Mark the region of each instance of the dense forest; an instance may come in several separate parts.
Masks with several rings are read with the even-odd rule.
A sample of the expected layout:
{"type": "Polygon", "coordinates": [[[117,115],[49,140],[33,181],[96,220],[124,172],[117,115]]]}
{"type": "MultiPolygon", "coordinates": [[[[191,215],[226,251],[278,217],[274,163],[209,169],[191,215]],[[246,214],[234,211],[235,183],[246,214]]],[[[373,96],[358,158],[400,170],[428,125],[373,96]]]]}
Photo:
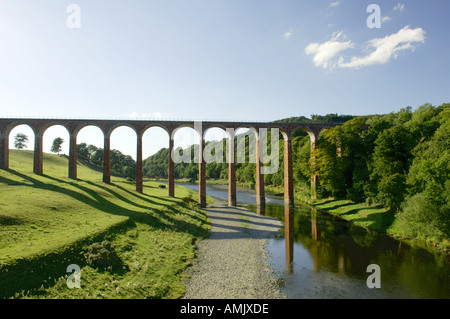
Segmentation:
{"type": "MultiPolygon", "coordinates": [[[[360,117],[344,115],[331,114],[324,116],[313,115],[310,119],[303,117],[284,119],[276,122],[345,123],[332,129],[325,130],[321,133],[313,155],[311,152],[310,139],[306,132],[299,130],[294,133],[292,141],[294,183],[296,191],[306,195],[310,192],[310,177],[313,173],[318,176],[317,197],[322,198],[345,198],[355,202],[380,203],[396,214],[396,222],[404,234],[411,237],[432,237],[438,240],[448,238],[450,213],[450,103],[436,107],[426,103],[413,111],[411,107],[404,108],[397,112],[381,115],[373,115],[360,117]],[[311,165],[311,154],[316,159],[315,165],[311,165]]],[[[144,161],[144,175],[148,178],[167,178],[167,169],[168,149],[162,149],[144,161]]],[[[246,143],[247,163],[236,163],[236,180],[251,187],[255,185],[255,164],[248,162],[248,155],[252,147],[249,143],[249,135],[239,141],[236,136],[236,148],[241,143],[246,143]]],[[[180,163],[175,165],[175,178],[185,178],[195,182],[198,178],[198,164],[194,162],[198,152],[197,145],[192,145],[191,149],[192,159],[190,163],[180,163]]],[[[265,175],[265,184],[276,187],[282,186],[284,181],[283,162],[283,140],[280,134],[279,153],[280,167],[276,173],[265,175]]],[[[206,179],[226,179],[228,175],[228,165],[223,154],[223,162],[206,164],[206,179]]],[[[209,143],[226,143],[224,141],[209,143]]]]}

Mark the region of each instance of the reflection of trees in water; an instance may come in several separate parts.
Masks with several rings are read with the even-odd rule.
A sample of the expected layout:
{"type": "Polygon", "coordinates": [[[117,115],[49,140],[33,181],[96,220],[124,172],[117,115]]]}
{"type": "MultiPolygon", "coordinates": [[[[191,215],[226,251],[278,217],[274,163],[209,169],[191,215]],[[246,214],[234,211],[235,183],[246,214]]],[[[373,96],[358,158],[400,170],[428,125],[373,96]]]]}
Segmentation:
{"type": "MultiPolygon", "coordinates": [[[[353,224],[339,218],[317,211],[313,210],[306,206],[296,206],[294,217],[294,231],[293,240],[308,250],[313,261],[313,271],[318,272],[324,270],[341,273],[365,280],[367,276],[367,266],[374,263],[380,266],[382,274],[382,282],[388,285],[401,285],[407,287],[418,296],[423,294],[419,289],[425,289],[430,291],[427,295],[449,296],[448,288],[449,284],[447,259],[449,255],[441,254],[431,254],[422,249],[412,249],[407,245],[393,239],[389,237],[353,224]]],[[[284,207],[280,205],[266,205],[265,214],[284,221],[284,207]]]]}
{"type": "MultiPolygon", "coordinates": [[[[293,240],[309,252],[313,263],[311,270],[317,273],[323,272],[325,279],[329,272],[342,274],[360,280],[364,288],[368,274],[367,266],[371,264],[379,264],[381,271],[381,292],[385,297],[426,298],[450,298],[450,255],[446,253],[441,253],[427,245],[414,242],[416,246],[411,246],[402,241],[396,240],[386,235],[371,231],[328,214],[312,210],[309,206],[296,205],[294,217],[294,231],[293,240]]],[[[295,256],[289,270],[297,275],[293,277],[286,277],[285,280],[293,280],[291,284],[297,286],[302,283],[299,276],[306,273],[301,269],[291,269],[295,267],[303,267],[304,263],[297,261],[295,256]]],[[[284,205],[266,205],[265,215],[284,221],[284,205]]],[[[280,238],[285,236],[284,230],[279,234],[280,238]]],[[[302,287],[310,285],[312,283],[303,283],[302,287]]],[[[290,253],[295,254],[295,248],[290,253]]]]}

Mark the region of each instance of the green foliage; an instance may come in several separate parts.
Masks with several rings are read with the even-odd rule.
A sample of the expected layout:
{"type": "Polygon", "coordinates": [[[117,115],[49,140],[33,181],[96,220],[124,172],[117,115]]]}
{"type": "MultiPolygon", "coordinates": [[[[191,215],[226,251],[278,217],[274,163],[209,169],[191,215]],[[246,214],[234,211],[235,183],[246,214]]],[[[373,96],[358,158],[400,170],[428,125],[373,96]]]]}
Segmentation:
{"type": "MultiPolygon", "coordinates": [[[[397,223],[397,227],[403,231],[410,237],[422,237],[420,238],[432,237],[440,240],[448,238],[450,231],[450,110],[447,105],[435,118],[428,117],[427,122],[440,123],[440,126],[429,140],[424,139],[414,148],[413,153],[415,156],[406,179],[409,196],[402,205],[402,209],[398,214],[397,223]]],[[[430,112],[429,107],[425,111],[430,112]]]]}
{"type": "Polygon", "coordinates": [[[381,132],[375,142],[375,146],[370,167],[370,180],[372,183],[372,190],[376,198],[385,205],[394,210],[398,209],[400,204],[403,200],[406,192],[405,180],[412,157],[411,152],[414,145],[412,134],[401,124],[389,128],[381,132]]]}
{"type": "MultiPolygon", "coordinates": [[[[136,163],[130,155],[126,155],[117,150],[114,149],[110,151],[111,169],[111,174],[122,177],[134,179],[136,175],[136,163]]],[[[86,143],[82,143],[77,145],[77,155],[78,159],[93,165],[101,169],[103,164],[103,149],[97,147],[93,145],[87,145],[86,143]]]]}
{"type": "MultiPolygon", "coordinates": [[[[413,238],[418,237],[444,243],[448,241],[450,212],[450,113],[449,104],[444,104],[438,107],[426,104],[413,111],[411,107],[407,107],[396,113],[370,116],[363,119],[353,119],[338,127],[324,131],[316,145],[315,155],[316,171],[320,185],[319,194],[339,198],[346,198],[355,202],[380,203],[397,214],[391,231],[413,238]],[[359,129],[365,124],[370,125],[364,129],[359,129]]],[[[389,223],[383,225],[389,228],[389,223]]]]}
{"type": "Polygon", "coordinates": [[[316,172],[319,177],[319,184],[329,193],[324,195],[330,195],[336,197],[344,197],[349,189],[357,196],[358,191],[354,186],[354,181],[359,182],[364,175],[364,173],[360,171],[363,166],[364,154],[364,141],[362,137],[365,121],[363,117],[357,117],[345,123],[344,125],[325,131],[317,143],[315,154],[316,172]],[[354,168],[359,166],[360,170],[354,168]]]}
{"type": "Polygon", "coordinates": [[[162,148],[155,154],[151,156],[144,160],[143,165],[143,172],[144,176],[159,179],[164,179],[168,177],[168,163],[169,149],[165,148],[162,148]]]}
{"type": "Polygon", "coordinates": [[[15,148],[20,150],[26,148],[26,145],[28,142],[29,141],[28,136],[22,133],[18,133],[14,138],[14,146],[15,148]]]}
{"type": "Polygon", "coordinates": [[[401,209],[396,216],[396,227],[400,229],[405,236],[412,238],[420,238],[424,239],[431,238],[438,240],[448,239],[449,221],[449,205],[438,206],[434,200],[423,193],[418,193],[404,200],[401,209]]]}
{"type": "Polygon", "coordinates": [[[386,175],[381,178],[377,185],[378,191],[377,198],[381,203],[392,210],[397,210],[402,202],[404,198],[406,190],[405,189],[405,175],[403,174],[395,173],[391,175],[386,175]]]}
{"type": "Polygon", "coordinates": [[[322,115],[312,114],[310,119],[304,116],[294,117],[283,119],[275,121],[277,123],[334,123],[341,124],[346,122],[354,118],[356,116],[348,115],[340,115],[336,114],[332,114],[322,115]]]}
{"type": "Polygon", "coordinates": [[[51,152],[59,154],[60,151],[61,153],[61,145],[64,143],[64,139],[60,138],[62,137],[58,137],[56,138],[55,138],[52,144],[51,148],[51,152]]]}

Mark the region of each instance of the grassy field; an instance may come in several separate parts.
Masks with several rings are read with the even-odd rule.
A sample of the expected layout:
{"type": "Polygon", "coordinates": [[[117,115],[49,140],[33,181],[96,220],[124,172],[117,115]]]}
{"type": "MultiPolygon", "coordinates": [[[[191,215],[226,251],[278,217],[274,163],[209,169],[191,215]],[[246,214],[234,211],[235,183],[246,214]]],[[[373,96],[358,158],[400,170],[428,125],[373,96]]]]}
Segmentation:
{"type": "Polygon", "coordinates": [[[0,298],[179,298],[184,294],[183,271],[194,258],[196,240],[206,237],[210,226],[204,212],[196,203],[197,193],[180,186],[175,189],[176,198],[167,197],[168,190],[156,182],[145,182],[143,194],[135,193],[135,184],[113,176],[110,185],[101,182],[102,174],[83,164],[78,165],[78,180],[67,179],[68,165],[67,158],[44,153],[44,176],[39,176],[32,173],[33,152],[27,151],[10,150],[10,170],[0,170],[0,298]],[[70,274],[66,270],[71,263],[81,267],[81,288],[68,288],[66,281],[70,274]]]}

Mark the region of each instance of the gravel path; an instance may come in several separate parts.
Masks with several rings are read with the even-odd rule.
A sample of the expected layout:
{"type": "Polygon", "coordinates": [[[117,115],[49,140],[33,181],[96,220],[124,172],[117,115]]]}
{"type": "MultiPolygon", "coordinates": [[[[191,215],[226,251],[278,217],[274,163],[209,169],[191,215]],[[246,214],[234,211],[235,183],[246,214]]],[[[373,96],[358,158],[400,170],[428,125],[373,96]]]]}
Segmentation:
{"type": "Polygon", "coordinates": [[[267,254],[265,247],[268,239],[272,236],[282,227],[282,223],[276,219],[258,215],[244,208],[223,206],[218,201],[205,209],[212,226],[210,238],[198,242],[198,252],[193,265],[185,272],[190,278],[186,280],[186,292],[185,299],[268,299],[287,298],[280,292],[276,278],[272,275],[274,272],[266,260],[267,254]]]}

